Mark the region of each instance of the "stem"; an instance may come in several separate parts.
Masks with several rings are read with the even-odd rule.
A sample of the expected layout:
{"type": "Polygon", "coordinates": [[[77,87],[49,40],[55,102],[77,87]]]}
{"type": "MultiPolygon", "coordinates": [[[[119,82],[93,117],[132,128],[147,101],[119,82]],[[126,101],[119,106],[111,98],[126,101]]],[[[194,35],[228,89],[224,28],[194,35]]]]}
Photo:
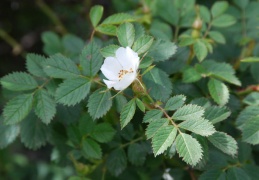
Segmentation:
{"type": "Polygon", "coordinates": [[[94,29],[91,34],[90,39],[90,41],[92,41],[95,33],[95,29],[94,29]]]}
{"type": "Polygon", "coordinates": [[[59,19],[57,15],[52,10],[43,0],[36,0],[36,3],[41,10],[45,13],[56,26],[57,30],[62,34],[63,34],[63,35],[67,33],[67,30],[66,29],[62,23],[59,19]]]}
{"type": "Polygon", "coordinates": [[[127,146],[139,141],[143,140],[143,136],[140,137],[129,142],[121,145],[120,148],[124,148],[127,147],[127,146]]]}
{"type": "Polygon", "coordinates": [[[4,30],[1,27],[0,30],[0,38],[1,38],[9,44],[13,49],[13,53],[16,55],[22,54],[20,55],[25,56],[25,52],[26,54],[25,50],[24,52],[22,46],[12,37],[4,30]]]}
{"type": "Polygon", "coordinates": [[[175,124],[175,122],[173,120],[167,113],[163,108],[158,105],[155,106],[160,109],[164,114],[167,118],[168,119],[169,119],[172,124],[177,128],[180,133],[181,131],[179,129],[177,124],[175,124]]]}
{"type": "Polygon", "coordinates": [[[188,167],[188,169],[187,169],[191,178],[191,180],[196,180],[196,177],[195,176],[192,168],[188,167]]]}
{"type": "Polygon", "coordinates": [[[174,37],[174,41],[177,42],[179,32],[180,28],[179,26],[176,26],[174,37]]]}
{"type": "Polygon", "coordinates": [[[210,21],[208,25],[208,27],[203,36],[203,38],[207,38],[206,37],[208,34],[210,30],[212,25],[212,21],[210,21]]]}
{"type": "Polygon", "coordinates": [[[195,54],[194,55],[193,45],[191,45],[190,48],[190,52],[187,62],[188,65],[190,65],[193,59],[195,54]]]}
{"type": "Polygon", "coordinates": [[[108,170],[104,167],[102,170],[102,180],[105,180],[106,170],[108,170]]]}
{"type": "Polygon", "coordinates": [[[252,86],[248,86],[246,89],[238,91],[238,92],[235,93],[239,96],[241,96],[246,95],[252,92],[257,91],[258,93],[259,89],[259,85],[250,85],[252,86]]]}

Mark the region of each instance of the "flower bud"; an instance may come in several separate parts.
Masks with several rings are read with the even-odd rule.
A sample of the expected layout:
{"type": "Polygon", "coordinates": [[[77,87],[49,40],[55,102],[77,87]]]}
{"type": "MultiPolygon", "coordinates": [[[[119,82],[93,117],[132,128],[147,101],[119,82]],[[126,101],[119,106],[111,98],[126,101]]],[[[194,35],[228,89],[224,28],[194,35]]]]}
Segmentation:
{"type": "Polygon", "coordinates": [[[202,27],[202,21],[198,16],[193,23],[192,26],[194,29],[200,30],[202,27]]]}

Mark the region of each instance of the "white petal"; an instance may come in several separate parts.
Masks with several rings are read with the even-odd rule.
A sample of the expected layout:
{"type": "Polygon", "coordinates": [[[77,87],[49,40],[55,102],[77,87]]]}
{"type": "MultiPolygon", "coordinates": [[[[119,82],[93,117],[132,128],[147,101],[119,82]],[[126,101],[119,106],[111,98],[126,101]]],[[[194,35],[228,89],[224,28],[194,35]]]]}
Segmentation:
{"type": "Polygon", "coordinates": [[[103,79],[104,83],[106,84],[109,89],[113,87],[116,83],[116,81],[111,81],[103,79]]]}
{"type": "Polygon", "coordinates": [[[101,70],[105,77],[110,80],[118,80],[118,74],[122,68],[122,67],[116,58],[112,57],[107,57],[104,61],[103,65],[101,66],[101,70]]]}
{"type": "Polygon", "coordinates": [[[120,81],[119,81],[115,83],[113,87],[114,87],[115,90],[123,90],[127,88],[135,79],[136,77],[136,73],[129,73],[125,75],[124,76],[120,81]]]}
{"type": "Polygon", "coordinates": [[[122,65],[123,69],[128,70],[131,68],[135,71],[136,71],[139,65],[139,59],[138,54],[131,49],[132,48],[127,47],[125,48],[121,47],[117,49],[116,53],[116,57],[121,65],[122,65]]]}

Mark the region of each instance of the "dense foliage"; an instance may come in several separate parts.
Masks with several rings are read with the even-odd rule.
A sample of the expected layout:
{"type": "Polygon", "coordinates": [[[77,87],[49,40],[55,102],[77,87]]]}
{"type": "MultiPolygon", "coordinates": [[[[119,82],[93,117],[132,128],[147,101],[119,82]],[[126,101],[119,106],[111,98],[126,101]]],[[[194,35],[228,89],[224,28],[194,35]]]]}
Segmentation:
{"type": "MultiPolygon", "coordinates": [[[[90,8],[89,15],[92,32],[88,39],[83,39],[74,34],[65,33],[59,34],[53,31],[45,31],[42,37],[44,55],[30,53],[26,55],[26,72],[13,72],[2,77],[1,82],[3,95],[7,100],[0,118],[0,148],[5,148],[17,138],[28,148],[36,150],[48,144],[51,148],[51,161],[57,167],[66,167],[70,173],[61,175],[61,179],[67,177],[71,180],[82,179],[163,179],[225,179],[259,179],[258,157],[259,131],[259,35],[258,31],[259,21],[259,1],[249,0],[217,1],[210,5],[197,3],[193,0],[145,0],[133,2],[139,4],[139,8],[128,12],[113,13],[105,18],[103,14],[105,10],[100,4],[90,8]],[[103,82],[104,76],[100,70],[105,58],[114,56],[118,47],[129,47],[138,54],[140,61],[137,79],[127,88],[121,91],[107,87],[103,82]]],[[[129,2],[125,1],[123,5],[127,6],[129,2]]]]}

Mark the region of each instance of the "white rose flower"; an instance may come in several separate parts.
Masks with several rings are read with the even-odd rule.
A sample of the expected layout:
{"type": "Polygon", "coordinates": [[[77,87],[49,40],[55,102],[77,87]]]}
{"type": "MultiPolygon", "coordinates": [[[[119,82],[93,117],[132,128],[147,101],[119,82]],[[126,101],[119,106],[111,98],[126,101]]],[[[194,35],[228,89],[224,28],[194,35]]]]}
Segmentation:
{"type": "Polygon", "coordinates": [[[139,61],[140,61],[137,53],[135,52],[129,47],[123,48],[125,47],[121,47],[116,50],[115,57],[109,57],[105,58],[104,62],[101,68],[101,70],[104,75],[108,80],[104,79],[104,83],[106,84],[108,88],[112,88],[112,87],[116,90],[121,90],[119,91],[126,89],[137,77],[137,72],[139,65],[139,61]]]}

